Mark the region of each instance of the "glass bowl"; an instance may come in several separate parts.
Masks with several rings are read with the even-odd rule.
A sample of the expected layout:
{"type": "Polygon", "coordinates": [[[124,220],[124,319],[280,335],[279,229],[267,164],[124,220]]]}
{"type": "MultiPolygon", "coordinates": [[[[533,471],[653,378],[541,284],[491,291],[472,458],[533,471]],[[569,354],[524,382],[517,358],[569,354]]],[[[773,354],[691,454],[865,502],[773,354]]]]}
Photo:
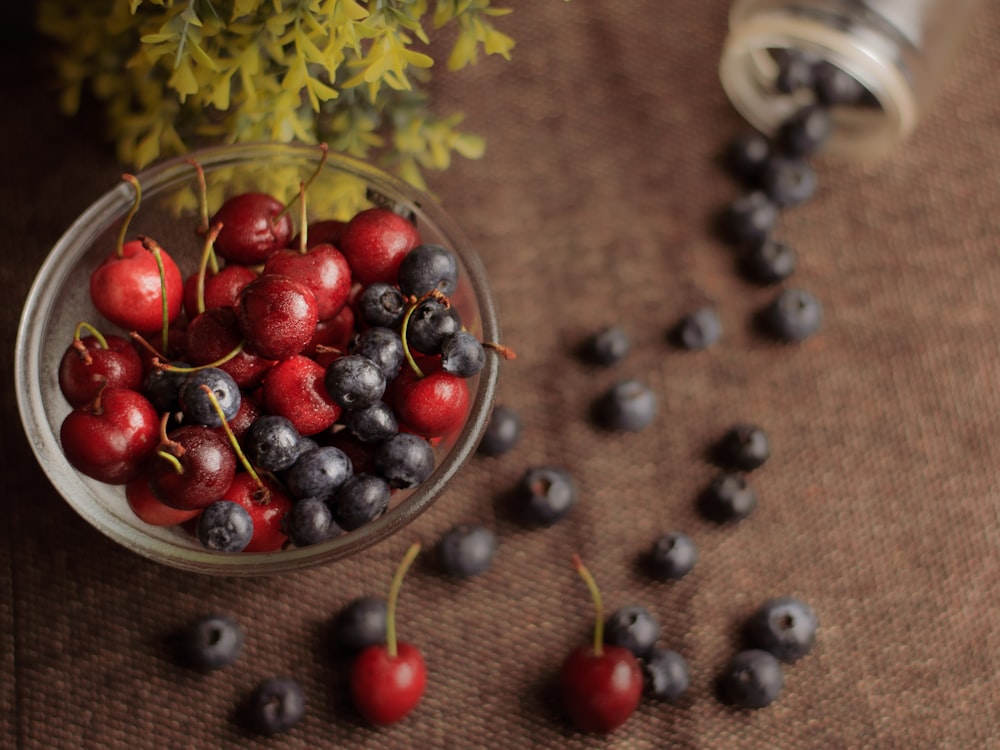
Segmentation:
{"type": "MultiPolygon", "coordinates": [[[[138,519],[126,502],[124,486],[100,483],[75,470],[60,448],[60,425],[70,409],[58,386],[58,366],[78,323],[86,321],[104,332],[128,336],[100,316],[89,299],[89,279],[92,271],[113,249],[118,231],[134,200],[134,189],[123,180],[84,211],[57,242],[40,269],[25,301],[16,341],[16,396],[25,432],[40,465],[62,497],[90,524],[120,545],[157,562],[200,573],[244,576],[272,574],[303,569],[345,558],[396,533],[433,504],[475,450],[492,408],[499,366],[497,354],[487,349],[486,364],[479,374],[469,379],[470,409],[462,429],[436,448],[436,466],[430,478],[413,490],[396,490],[387,513],[358,529],[316,545],[265,553],[223,553],[206,550],[191,533],[177,527],[154,527],[138,519]]],[[[148,234],[171,253],[185,277],[196,269],[203,241],[192,231],[200,221],[197,174],[190,160],[195,160],[204,171],[211,212],[230,194],[256,189],[271,193],[284,203],[297,195],[299,184],[315,172],[321,156],[319,147],[282,144],[252,144],[210,147],[156,165],[136,175],[143,191],[140,208],[129,226],[129,237],[148,234]]],[[[483,341],[499,342],[498,322],[484,267],[461,230],[431,197],[368,163],[332,152],[307,193],[309,220],[340,218],[377,203],[411,214],[424,241],[449,247],[460,261],[459,289],[449,299],[462,316],[463,325],[483,341]]]]}

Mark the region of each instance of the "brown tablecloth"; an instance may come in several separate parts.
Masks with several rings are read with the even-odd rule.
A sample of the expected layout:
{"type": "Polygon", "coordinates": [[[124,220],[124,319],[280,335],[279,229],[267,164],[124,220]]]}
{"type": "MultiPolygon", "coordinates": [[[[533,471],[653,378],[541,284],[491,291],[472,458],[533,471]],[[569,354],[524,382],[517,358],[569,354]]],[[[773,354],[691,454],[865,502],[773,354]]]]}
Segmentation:
{"type": "MultiPolygon", "coordinates": [[[[814,201],[786,214],[780,231],[800,254],[793,284],[815,292],[826,309],[822,332],[797,347],[767,342],[748,322],[774,292],[750,286],[734,270],[732,253],[709,233],[709,218],[738,191],[715,160],[723,144],[744,126],[718,85],[716,67],[729,4],[723,0],[688,3],[538,0],[520,5],[501,25],[518,43],[511,62],[489,58],[461,75],[437,75],[434,95],[468,112],[467,128],[489,138],[486,156],[432,176],[432,188],[471,236],[491,273],[506,342],[519,356],[504,365],[498,399],[520,411],[526,429],[519,447],[500,459],[475,458],[436,506],[392,541],[328,568],[272,579],[217,579],[167,569],[118,548],[77,517],[49,486],[21,433],[9,366],[3,372],[4,563],[0,569],[0,746],[21,748],[451,747],[464,748],[983,748],[998,745],[1000,610],[997,355],[1000,350],[1000,187],[998,5],[983,4],[939,100],[910,143],[876,165],[819,160],[820,190],[814,201]],[[374,730],[357,719],[346,696],[344,664],[328,653],[328,623],[355,596],[382,592],[410,541],[432,542],[458,520],[495,527],[501,541],[493,569],[479,579],[454,584],[421,564],[408,576],[400,604],[400,633],[425,651],[430,682],[420,707],[399,725],[374,730]],[[607,609],[642,603],[661,619],[663,644],[681,652],[691,665],[691,689],[677,705],[645,701],[627,724],[605,739],[570,731],[550,687],[565,653],[589,637],[592,607],[569,558],[580,552],[599,581],[607,609]],[[815,607],[821,625],[815,650],[786,671],[786,689],[775,704],[758,712],[737,711],[716,699],[712,681],[737,646],[738,623],[766,597],[798,595],[815,607]],[[740,420],[762,424],[771,436],[774,456],[752,479],[761,499],[755,514],[736,526],[717,526],[698,515],[694,498],[713,474],[703,450],[725,428],[740,420]],[[247,627],[246,651],[230,668],[202,676],[174,664],[161,645],[166,632],[210,610],[229,612],[247,627]],[[570,468],[581,487],[580,504],[565,521],[547,530],[527,530],[509,520],[502,499],[528,466],[545,463],[570,468]],[[233,710],[259,679],[291,673],[304,685],[309,710],[302,724],[282,738],[262,740],[240,728],[233,710]],[[630,375],[648,382],[661,399],[660,419],[643,434],[608,435],[587,421],[588,405],[610,382],[630,375]],[[698,566],[682,581],[661,584],[639,571],[634,562],[660,532],[686,530],[700,547],[698,566]],[[724,325],[723,340],[709,352],[681,352],[667,345],[664,333],[680,315],[706,299],[715,304],[724,325]],[[629,330],[634,349],[611,370],[584,365],[572,353],[578,341],[611,322],[629,330]]],[[[117,181],[120,171],[93,120],[59,118],[39,47],[23,30],[6,32],[3,51],[2,331],[9,356],[24,295],[47,250],[80,210],[117,181]]]]}

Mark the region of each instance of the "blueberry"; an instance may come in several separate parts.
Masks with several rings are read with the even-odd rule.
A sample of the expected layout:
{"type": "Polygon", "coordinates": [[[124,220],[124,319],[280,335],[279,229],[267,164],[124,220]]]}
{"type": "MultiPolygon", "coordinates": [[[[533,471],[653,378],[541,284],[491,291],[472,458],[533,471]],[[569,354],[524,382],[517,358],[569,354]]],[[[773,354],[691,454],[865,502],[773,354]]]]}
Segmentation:
{"type": "Polygon", "coordinates": [[[790,277],[796,268],[796,255],[789,244],[768,238],[761,242],[752,245],[740,256],[740,269],[744,277],[751,282],[764,286],[776,284],[790,277]]]}
{"type": "Polygon", "coordinates": [[[690,674],[688,664],[682,655],[676,651],[656,646],[643,662],[642,666],[645,691],[651,696],[672,702],[680,698],[687,690],[690,684],[690,674]]]}
{"type": "Polygon", "coordinates": [[[384,282],[375,282],[364,288],[358,297],[358,309],[363,320],[370,326],[394,329],[398,327],[405,315],[407,303],[403,293],[396,287],[384,282]]]}
{"type": "Polygon", "coordinates": [[[607,429],[634,432],[641,431],[654,421],[657,413],[658,401],[655,393],[646,384],[634,379],[619,381],[600,396],[594,404],[594,417],[599,424],[607,429]]]}
{"type": "Polygon", "coordinates": [[[660,636],[660,622],[646,607],[639,605],[629,605],[616,610],[608,619],[605,625],[604,636],[604,643],[627,649],[639,658],[644,658],[650,654],[660,636]]]}
{"type": "Polygon", "coordinates": [[[609,326],[599,331],[590,337],[583,343],[580,353],[584,359],[594,364],[602,366],[610,366],[624,359],[631,347],[630,339],[626,331],[621,326],[609,326]]]}
{"type": "Polygon", "coordinates": [[[704,350],[718,342],[722,334],[722,324],[714,307],[705,306],[687,314],[681,318],[671,331],[671,335],[677,346],[690,351],[704,350]]]}
{"type": "Polygon", "coordinates": [[[522,431],[522,423],[519,414],[513,409],[504,405],[496,405],[493,409],[483,435],[477,449],[479,453],[488,456],[499,456],[508,452],[516,445],[520,438],[522,431]]]}
{"type": "Polygon", "coordinates": [[[357,336],[353,343],[351,353],[363,356],[376,363],[380,368],[386,381],[393,380],[399,372],[405,358],[405,353],[400,335],[395,331],[385,327],[371,327],[357,336]]]}
{"type": "Polygon", "coordinates": [[[739,245],[761,242],[769,235],[777,221],[780,212],[779,208],[763,190],[754,190],[737,198],[728,205],[720,219],[720,230],[729,241],[739,245]]]}
{"type": "Polygon", "coordinates": [[[745,629],[748,642],[754,648],[762,649],[769,652],[782,661],[790,663],[796,661],[808,653],[814,644],[817,630],[817,618],[812,608],[802,600],[792,597],[782,597],[766,600],[749,619],[745,629]]]}
{"type": "Polygon", "coordinates": [[[818,101],[826,107],[843,106],[862,106],[866,101],[869,93],[866,87],[851,75],[836,65],[826,60],[817,65],[815,73],[816,80],[814,88],[818,101]]]}
{"type": "Polygon", "coordinates": [[[787,342],[802,342],[818,330],[822,322],[823,313],[821,305],[817,298],[808,291],[793,288],[783,290],[763,308],[760,314],[760,322],[764,329],[777,339],[787,342]]]}
{"type": "Polygon", "coordinates": [[[437,560],[442,570],[450,576],[463,579],[476,576],[485,572],[491,567],[498,543],[497,536],[490,528],[477,524],[458,524],[449,529],[439,540],[437,546],[437,560]]]}
{"type": "Polygon", "coordinates": [[[649,569],[655,577],[664,580],[679,580],[689,573],[693,569],[698,557],[697,547],[691,537],[681,532],[670,532],[659,537],[653,544],[648,556],[649,569]]]}
{"type": "Polygon", "coordinates": [[[730,142],[725,155],[726,166],[731,174],[737,179],[749,185],[756,184],[763,167],[772,154],[772,143],[768,138],[758,131],[750,131],[738,135],[730,142]]]}
{"type": "Polygon", "coordinates": [[[197,527],[197,538],[206,549],[219,552],[232,553],[239,552],[246,548],[253,536],[253,522],[247,510],[238,503],[220,500],[216,501],[205,507],[198,518],[197,527]]]}
{"type": "Polygon", "coordinates": [[[407,323],[407,342],[410,347],[421,353],[431,355],[439,354],[445,337],[462,329],[462,325],[458,310],[446,303],[434,298],[428,298],[418,303],[411,313],[407,323]]]}
{"type": "Polygon", "coordinates": [[[830,113],[826,108],[816,105],[809,105],[798,110],[781,125],[775,136],[776,143],[782,152],[792,157],[803,157],[811,155],[822,147],[832,132],[833,125],[830,113]]]}
{"type": "Polygon", "coordinates": [[[546,527],[551,526],[567,515],[577,501],[577,490],[571,475],[564,469],[548,466],[530,468],[524,473],[515,491],[515,500],[517,508],[524,521],[532,525],[546,527]]]}
{"type": "Polygon", "coordinates": [[[436,463],[433,449],[427,439],[412,433],[397,433],[379,444],[375,454],[375,468],[378,474],[387,480],[390,486],[396,488],[412,488],[424,482],[431,474],[436,463]]]}
{"type": "Polygon", "coordinates": [[[348,354],[332,361],[327,367],[324,379],[324,383],[330,397],[345,410],[362,408],[380,400],[386,390],[386,378],[379,364],[368,358],[359,354],[348,354]]]}
{"type": "MultiPolygon", "coordinates": [[[[188,376],[188,372],[158,367],[153,367],[144,379],[143,392],[160,414],[180,411],[179,392],[181,386],[188,376]]],[[[170,367],[185,369],[191,367],[187,363],[175,361],[170,363],[170,367]]]]}
{"type": "Polygon", "coordinates": [[[339,535],[342,531],[333,519],[331,510],[325,499],[320,497],[306,497],[295,502],[290,510],[283,519],[283,530],[293,545],[297,547],[304,547],[318,544],[339,535]]]}
{"type": "Polygon", "coordinates": [[[225,615],[215,614],[200,618],[181,629],[174,635],[173,643],[177,657],[188,666],[205,670],[215,670],[231,664],[240,654],[244,641],[244,632],[235,619],[225,615]]]}
{"type": "Polygon", "coordinates": [[[306,707],[304,693],[298,681],[293,678],[281,676],[265,679],[255,688],[249,699],[246,709],[247,717],[252,728],[259,733],[268,736],[286,732],[298,724],[304,716],[306,707]]]}
{"type": "Polygon", "coordinates": [[[344,424],[354,437],[365,443],[375,443],[380,442],[390,437],[398,431],[398,420],[393,410],[385,402],[380,400],[366,407],[346,412],[343,418],[344,424]]]}
{"type": "Polygon", "coordinates": [[[221,426],[222,421],[210,397],[203,387],[207,387],[217,402],[226,421],[232,420],[240,409],[241,395],[239,386],[230,374],[218,368],[204,367],[187,374],[180,386],[178,393],[178,404],[186,420],[192,423],[212,427],[221,426]]]}
{"type": "Polygon", "coordinates": [[[486,359],[485,349],[476,336],[467,331],[461,330],[448,335],[441,342],[441,366],[443,370],[459,377],[468,378],[473,376],[480,372],[485,365],[486,359]]]}
{"type": "Polygon", "coordinates": [[[387,481],[380,477],[364,473],[352,475],[340,488],[329,503],[334,520],[340,528],[346,531],[352,531],[381,516],[388,507],[392,491],[387,481]]]}
{"type": "Polygon", "coordinates": [[[398,272],[398,285],[404,295],[410,295],[418,298],[432,291],[436,290],[446,295],[450,295],[456,290],[459,271],[456,257],[452,252],[443,246],[428,243],[416,246],[407,253],[400,264],[398,272]]]}
{"type": "Polygon", "coordinates": [[[757,505],[757,494],[744,475],[733,472],[723,472],[715,477],[699,498],[701,512],[710,519],[720,522],[737,521],[749,516],[757,505]]]}
{"type": "Polygon", "coordinates": [[[361,597],[352,601],[337,614],[333,624],[333,639],[336,646],[345,651],[356,652],[373,645],[384,644],[386,640],[387,618],[387,603],[385,599],[377,597],[361,597]]]}
{"type": "Polygon", "coordinates": [[[293,495],[298,498],[317,497],[328,499],[353,473],[352,462],[345,452],[334,446],[321,446],[301,453],[284,475],[286,486],[293,495]]]}
{"type": "Polygon", "coordinates": [[[754,424],[743,423],[734,425],[727,430],[712,448],[713,460],[719,465],[724,468],[742,471],[751,471],[763,465],[770,456],[771,450],[769,437],[763,428],[754,424]]]}
{"type": "Polygon", "coordinates": [[[749,649],[737,653],[729,662],[721,675],[720,687],[723,699],[734,706],[751,709],[756,709],[768,706],[779,696],[784,684],[783,670],[780,661],[769,652],[758,649],[749,649]]]}
{"type": "Polygon", "coordinates": [[[278,472],[290,468],[298,458],[303,447],[301,436],[291,420],[279,415],[262,415],[251,424],[244,435],[242,446],[248,458],[254,465],[267,471],[278,472]]]}
{"type": "Polygon", "coordinates": [[[784,94],[793,94],[801,91],[814,89],[816,79],[816,73],[814,63],[810,58],[799,54],[790,53],[781,56],[778,72],[774,84],[777,91],[784,94]]]}
{"type": "Polygon", "coordinates": [[[763,167],[760,178],[760,187],[777,207],[784,208],[800,205],[813,197],[817,188],[817,175],[813,167],[806,160],[775,154],[763,167]]]}

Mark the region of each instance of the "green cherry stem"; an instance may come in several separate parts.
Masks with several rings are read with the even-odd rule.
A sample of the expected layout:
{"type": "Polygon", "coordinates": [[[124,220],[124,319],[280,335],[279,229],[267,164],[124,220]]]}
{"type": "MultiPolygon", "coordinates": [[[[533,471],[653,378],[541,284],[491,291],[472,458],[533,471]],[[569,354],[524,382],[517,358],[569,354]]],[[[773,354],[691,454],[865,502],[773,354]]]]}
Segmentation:
{"type": "Polygon", "coordinates": [[[236,455],[243,466],[251,476],[258,488],[258,503],[267,504],[270,500],[270,492],[243,451],[224,414],[223,410],[211,388],[201,383],[200,388],[204,391],[220,420],[224,431],[236,455]]]}
{"type": "Polygon", "coordinates": [[[195,231],[199,234],[203,234],[209,230],[209,214],[208,209],[207,186],[205,175],[202,166],[195,159],[187,159],[186,163],[192,165],[196,171],[197,180],[199,189],[199,204],[200,222],[195,231]]]}
{"type": "Polygon", "coordinates": [[[300,182],[299,192],[300,202],[300,222],[299,245],[298,249],[300,253],[304,255],[308,252],[308,246],[307,235],[308,227],[306,198],[305,194],[306,190],[306,186],[305,182],[300,182]]]}
{"type": "Polygon", "coordinates": [[[390,587],[387,600],[386,629],[386,648],[390,657],[397,658],[398,652],[395,619],[397,600],[404,576],[414,560],[420,552],[421,546],[419,542],[414,542],[409,548],[400,563],[393,577],[390,587]]]}
{"type": "Polygon", "coordinates": [[[229,352],[218,359],[207,364],[187,367],[183,367],[162,362],[158,358],[154,361],[154,365],[159,369],[172,372],[187,373],[193,372],[207,368],[218,367],[232,359],[240,353],[246,347],[246,340],[241,342],[229,352]]]}
{"type": "Polygon", "coordinates": [[[325,142],[317,145],[321,152],[320,160],[314,171],[304,183],[299,193],[287,203],[285,205],[280,212],[274,216],[272,223],[276,223],[286,214],[290,211],[295,202],[312,184],[321,172],[327,160],[328,154],[328,146],[325,142]]]}
{"type": "Polygon", "coordinates": [[[165,270],[162,258],[162,249],[156,241],[144,235],[139,238],[144,248],[151,252],[156,262],[160,279],[161,297],[161,311],[162,323],[161,327],[162,345],[163,351],[167,351],[169,347],[169,308],[166,290],[166,277],[165,270]]]}
{"type": "Polygon", "coordinates": [[[140,184],[138,180],[134,175],[126,173],[122,175],[122,179],[130,184],[134,189],[134,197],[133,202],[125,217],[119,230],[116,242],[115,249],[116,257],[123,258],[123,248],[128,229],[132,219],[137,212],[139,208],[142,193],[140,184]]]}
{"type": "Polygon", "coordinates": [[[420,303],[429,298],[433,298],[437,299],[447,306],[451,304],[448,299],[440,290],[434,289],[418,298],[412,298],[402,321],[400,332],[405,359],[418,378],[423,378],[424,374],[422,370],[416,362],[413,356],[408,343],[408,326],[413,312],[420,303]]]}
{"type": "Polygon", "coordinates": [[[196,307],[199,314],[205,311],[204,295],[206,276],[210,263],[215,266],[212,273],[218,273],[218,268],[215,262],[214,243],[223,227],[222,222],[217,222],[206,231],[205,238],[196,279],[196,307]]]}
{"type": "Polygon", "coordinates": [[[588,588],[594,604],[595,614],[595,623],[593,641],[593,652],[595,657],[600,657],[603,653],[603,631],[604,627],[602,599],[596,581],[587,569],[578,554],[574,554],[572,560],[575,569],[583,579],[588,588]]]}
{"type": "Polygon", "coordinates": [[[88,323],[81,321],[77,326],[74,332],[74,338],[72,346],[76,349],[79,354],[81,359],[85,364],[90,365],[93,360],[89,352],[86,347],[82,342],[82,335],[84,331],[88,331],[97,342],[100,348],[105,349],[109,347],[106,339],[100,331],[88,323]]]}
{"type": "Polygon", "coordinates": [[[165,360],[165,355],[158,350],[151,344],[137,331],[130,331],[129,336],[138,344],[151,354],[154,359],[165,360]]]}

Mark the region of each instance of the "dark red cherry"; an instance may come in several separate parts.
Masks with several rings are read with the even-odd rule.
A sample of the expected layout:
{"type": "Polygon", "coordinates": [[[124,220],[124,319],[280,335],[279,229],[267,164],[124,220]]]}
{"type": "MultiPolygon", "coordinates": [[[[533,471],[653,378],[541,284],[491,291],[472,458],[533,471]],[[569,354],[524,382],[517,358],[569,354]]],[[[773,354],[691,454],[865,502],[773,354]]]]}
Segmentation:
{"type": "Polygon", "coordinates": [[[235,309],[240,330],[251,348],[265,358],[279,360],[302,352],[312,338],[319,320],[315,297],[311,291],[298,281],[282,274],[265,274],[244,288],[239,295],[235,309]]]}
{"type": "Polygon", "coordinates": [[[182,509],[200,509],[220,499],[233,481],[236,468],[236,457],[227,439],[211,428],[193,425],[180,427],[170,432],[159,451],[173,455],[174,461],[160,455],[155,456],[150,468],[150,483],[153,491],[160,500],[171,507],[182,509]]]}
{"type": "Polygon", "coordinates": [[[281,550],[288,538],[283,529],[283,521],[286,514],[291,510],[292,502],[290,498],[277,483],[261,479],[262,484],[248,472],[241,472],[236,474],[231,484],[221,499],[238,503],[248,511],[253,522],[253,534],[250,541],[242,551],[247,552],[271,552],[281,550]]]}
{"type": "Polygon", "coordinates": [[[71,406],[78,406],[92,400],[103,387],[114,388],[125,388],[137,391],[141,389],[144,375],[141,358],[130,341],[116,335],[81,337],[77,335],[62,357],[58,372],[58,382],[62,393],[71,406]]]}
{"type": "Polygon", "coordinates": [[[200,509],[193,509],[185,510],[173,508],[165,504],[153,493],[148,476],[141,474],[129,480],[125,488],[127,504],[139,519],[148,524],[155,526],[172,526],[181,524],[194,518],[200,513],[200,509]]]}
{"type": "Polygon", "coordinates": [[[213,225],[221,222],[222,227],[214,244],[215,253],[231,262],[247,265],[256,265],[264,262],[271,253],[288,246],[294,230],[292,219],[282,203],[270,195],[257,192],[247,192],[232,197],[225,201],[209,222],[213,225]]]}
{"type": "Polygon", "coordinates": [[[391,210],[383,208],[371,208],[356,214],[345,226],[338,246],[347,259],[355,277],[365,285],[377,282],[396,283],[400,264],[410,250],[420,244],[420,235],[415,225],[407,219],[391,210]]]}
{"type": "Polygon", "coordinates": [[[275,362],[262,356],[252,348],[246,346],[243,334],[239,327],[235,311],[231,307],[208,309],[192,321],[188,326],[185,343],[185,358],[192,366],[203,366],[218,362],[219,368],[229,373],[241,388],[250,389],[260,384],[266,374],[275,362]],[[220,363],[242,344],[243,348],[234,356],[220,363]]]}
{"type": "Polygon", "coordinates": [[[161,330],[163,325],[163,290],[166,292],[168,322],[172,322],[179,316],[182,308],[183,282],[180,270],[166,251],[158,249],[163,265],[164,277],[162,283],[158,264],[154,253],[146,248],[140,239],[124,243],[120,253],[114,252],[93,271],[90,280],[90,296],[97,310],[108,320],[126,330],[146,333],[161,330]]]}
{"type": "Polygon", "coordinates": [[[286,417],[291,421],[301,435],[314,435],[331,427],[341,417],[342,409],[328,394],[324,383],[326,367],[303,355],[295,355],[278,363],[268,373],[262,385],[263,406],[267,413],[286,417]]]}
{"type": "MultiPolygon", "coordinates": [[[[323,244],[328,244],[338,247],[346,222],[334,219],[327,219],[313,222],[308,224],[306,242],[306,247],[310,248],[323,244]]],[[[291,248],[299,247],[301,238],[297,234],[289,244],[291,248]]]]}
{"type": "Polygon", "coordinates": [[[315,296],[319,320],[326,320],[334,317],[346,304],[352,287],[351,269],[342,253],[331,244],[321,244],[312,247],[305,253],[291,249],[281,250],[269,256],[264,266],[264,274],[275,273],[285,275],[298,281],[308,288],[315,296]]]}
{"type": "Polygon", "coordinates": [[[355,314],[350,306],[345,306],[334,318],[327,320],[320,320],[312,338],[302,352],[316,359],[325,366],[336,356],[340,354],[320,351],[319,347],[326,349],[334,349],[341,353],[346,352],[355,333],[355,314]]]}
{"type": "Polygon", "coordinates": [[[232,307],[241,289],[258,277],[259,273],[253,268],[237,264],[229,264],[215,273],[206,273],[202,296],[203,308],[199,311],[198,298],[198,274],[194,273],[186,279],[184,287],[184,310],[189,319],[193,319],[202,311],[218,307],[232,307]]]}
{"type": "Polygon", "coordinates": [[[419,378],[411,368],[405,366],[391,384],[391,400],[393,408],[402,425],[416,433],[428,437],[436,437],[448,435],[462,426],[469,411],[470,397],[466,380],[442,370],[435,370],[419,378]]]}

